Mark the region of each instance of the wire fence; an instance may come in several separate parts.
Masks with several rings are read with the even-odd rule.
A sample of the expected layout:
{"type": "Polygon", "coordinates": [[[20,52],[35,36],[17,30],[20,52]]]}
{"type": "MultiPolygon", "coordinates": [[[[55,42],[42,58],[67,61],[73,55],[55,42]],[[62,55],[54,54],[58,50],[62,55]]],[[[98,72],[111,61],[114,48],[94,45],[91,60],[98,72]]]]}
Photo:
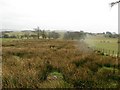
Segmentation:
{"type": "Polygon", "coordinates": [[[91,48],[94,52],[102,55],[115,57],[120,57],[120,51],[118,50],[119,51],[115,50],[111,50],[102,48],[91,47],[91,48]]]}

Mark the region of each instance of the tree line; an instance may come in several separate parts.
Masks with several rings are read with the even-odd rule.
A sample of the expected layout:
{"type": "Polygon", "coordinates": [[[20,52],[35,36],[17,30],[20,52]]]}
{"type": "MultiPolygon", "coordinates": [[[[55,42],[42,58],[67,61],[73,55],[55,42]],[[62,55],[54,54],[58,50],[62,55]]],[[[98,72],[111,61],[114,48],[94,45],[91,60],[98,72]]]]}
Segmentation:
{"type": "Polygon", "coordinates": [[[27,39],[33,39],[31,38],[36,39],[57,39],[62,38],[66,40],[75,40],[84,39],[86,35],[86,33],[82,31],[67,31],[63,33],[55,31],[45,30],[38,29],[40,28],[38,27],[33,31],[27,30],[19,32],[20,33],[10,34],[14,32],[15,31],[3,31],[1,37],[2,38],[12,38],[27,39]],[[23,34],[20,34],[21,33],[23,34]]]}
{"type": "Polygon", "coordinates": [[[15,33],[14,32],[16,31],[2,31],[2,34],[0,36],[2,38],[12,38],[27,39],[33,39],[31,38],[36,39],[57,39],[61,38],[67,40],[75,40],[86,39],[84,38],[88,35],[96,36],[97,35],[102,35],[103,37],[114,38],[118,38],[120,35],[120,34],[112,33],[108,31],[105,33],[106,32],[100,33],[90,33],[82,31],[66,31],[65,33],[65,31],[62,33],[57,31],[43,30],[39,29],[39,28],[38,26],[35,30],[34,28],[34,31],[26,30],[18,32],[20,33],[15,33]],[[12,34],[10,33],[14,33],[12,34]]]}

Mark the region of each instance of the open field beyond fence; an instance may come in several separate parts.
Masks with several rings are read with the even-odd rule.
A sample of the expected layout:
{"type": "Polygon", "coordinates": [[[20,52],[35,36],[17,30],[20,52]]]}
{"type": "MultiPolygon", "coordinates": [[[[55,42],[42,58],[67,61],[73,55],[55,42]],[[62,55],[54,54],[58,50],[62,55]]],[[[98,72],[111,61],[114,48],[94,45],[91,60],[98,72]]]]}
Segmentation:
{"type": "Polygon", "coordinates": [[[97,36],[90,36],[92,37],[87,37],[85,40],[85,41],[90,47],[91,48],[94,50],[95,50],[102,53],[106,55],[113,56],[119,56],[120,58],[120,52],[118,48],[119,48],[118,45],[118,38],[108,38],[97,36]]]}

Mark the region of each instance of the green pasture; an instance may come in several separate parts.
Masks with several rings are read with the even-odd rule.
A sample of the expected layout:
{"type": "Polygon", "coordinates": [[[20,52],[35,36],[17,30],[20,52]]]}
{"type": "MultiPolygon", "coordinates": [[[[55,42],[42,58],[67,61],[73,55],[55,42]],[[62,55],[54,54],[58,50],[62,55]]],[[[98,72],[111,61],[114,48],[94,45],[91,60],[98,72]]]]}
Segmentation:
{"type": "Polygon", "coordinates": [[[109,51],[113,52],[113,50],[116,54],[118,51],[118,42],[117,44],[118,40],[117,38],[108,38],[100,36],[89,36],[87,37],[86,37],[85,41],[89,46],[90,47],[97,49],[104,49],[106,52],[109,51]]]}
{"type": "Polygon", "coordinates": [[[14,40],[19,40],[21,39],[13,38],[0,38],[0,42],[2,43],[3,42],[10,42],[14,40]]]}

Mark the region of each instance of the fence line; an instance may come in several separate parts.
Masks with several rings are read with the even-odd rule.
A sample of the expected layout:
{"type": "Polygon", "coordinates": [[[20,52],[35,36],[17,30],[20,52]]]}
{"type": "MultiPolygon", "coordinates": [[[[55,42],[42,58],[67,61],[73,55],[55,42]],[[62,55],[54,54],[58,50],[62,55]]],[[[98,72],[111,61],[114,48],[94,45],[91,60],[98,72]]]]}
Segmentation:
{"type": "Polygon", "coordinates": [[[102,48],[91,47],[91,48],[93,51],[102,55],[110,56],[115,57],[120,57],[120,51],[111,50],[102,48]]]}

